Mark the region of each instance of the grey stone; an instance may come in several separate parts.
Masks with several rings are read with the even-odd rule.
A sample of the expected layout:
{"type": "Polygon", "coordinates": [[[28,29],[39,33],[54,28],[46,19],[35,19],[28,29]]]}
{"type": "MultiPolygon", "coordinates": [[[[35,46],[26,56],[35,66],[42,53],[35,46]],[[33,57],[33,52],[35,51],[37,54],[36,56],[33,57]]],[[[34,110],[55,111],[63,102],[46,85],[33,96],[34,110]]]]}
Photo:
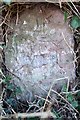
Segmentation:
{"type": "Polygon", "coordinates": [[[61,80],[60,79],[61,84],[66,82],[66,77],[70,79],[71,81],[76,78],[75,77],[75,68],[73,60],[74,60],[74,56],[72,51],[74,50],[74,45],[73,36],[68,25],[68,20],[65,24],[64,20],[64,16],[62,12],[58,8],[53,5],[50,6],[48,5],[45,10],[45,5],[41,5],[43,10],[41,10],[39,3],[38,5],[33,8],[35,9],[26,9],[23,13],[19,15],[19,20],[17,25],[16,26],[14,20],[16,20],[16,16],[10,21],[9,26],[13,27],[14,31],[12,35],[8,35],[8,39],[7,48],[5,49],[5,53],[6,65],[11,71],[21,79],[21,81],[20,81],[16,78],[14,78],[14,82],[19,86],[20,86],[23,93],[24,99],[27,94],[27,90],[28,92],[28,97],[30,92],[34,97],[36,94],[40,96],[45,96],[45,91],[49,90],[53,82],[58,84],[58,88],[59,86],[59,80],[56,79],[58,79],[65,78],[61,80]],[[66,42],[64,39],[62,35],[63,32],[66,42]]]}

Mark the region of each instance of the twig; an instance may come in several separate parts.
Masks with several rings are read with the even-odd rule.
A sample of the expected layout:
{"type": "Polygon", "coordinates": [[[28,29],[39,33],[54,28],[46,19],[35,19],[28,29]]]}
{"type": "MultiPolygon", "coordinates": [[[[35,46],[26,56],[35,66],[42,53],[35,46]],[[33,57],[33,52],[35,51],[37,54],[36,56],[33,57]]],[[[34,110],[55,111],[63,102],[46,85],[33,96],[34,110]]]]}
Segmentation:
{"type": "MultiPolygon", "coordinates": [[[[69,84],[70,80],[68,78],[67,87],[66,92],[68,92],[69,88],[69,84]]],[[[66,93],[66,97],[67,99],[67,95],[66,93]]]]}
{"type": "Polygon", "coordinates": [[[62,0],[59,0],[59,3],[61,9],[62,7],[62,0]]]}
{"type": "MultiPolygon", "coordinates": [[[[65,79],[68,79],[68,77],[58,78],[58,79],[55,79],[55,81],[53,81],[53,86],[55,84],[55,81],[57,82],[65,79]]],[[[54,104],[54,100],[56,101],[57,104],[58,104],[58,101],[55,98],[51,98],[51,96],[48,97],[53,101],[54,104]],[[54,100],[53,100],[54,99],[54,100]]],[[[45,89],[39,86],[45,92],[48,93],[45,89]]],[[[44,99],[45,101],[46,99],[44,99]]],[[[49,102],[49,100],[47,100],[49,102]]],[[[43,99],[42,97],[41,98],[43,99]]]]}
{"type": "Polygon", "coordinates": [[[0,69],[0,75],[1,75],[5,78],[4,72],[3,74],[1,67],[0,69]]]}
{"type": "Polygon", "coordinates": [[[48,98],[50,95],[54,82],[53,82],[50,88],[45,101],[43,108],[43,112],[47,103],[48,99],[48,98]]]}
{"type": "Polygon", "coordinates": [[[5,22],[6,25],[13,30],[13,27],[12,27],[8,24],[5,22]]]}
{"type": "Polygon", "coordinates": [[[78,94],[76,93],[80,92],[80,90],[77,90],[75,91],[64,92],[60,92],[60,94],[70,94],[68,93],[74,94],[78,94]]]}
{"type": "MultiPolygon", "coordinates": [[[[37,95],[34,96],[37,97],[43,100],[47,100],[46,99],[37,95]]],[[[48,100],[46,101],[51,104],[53,104],[48,100]]]]}
{"type": "Polygon", "coordinates": [[[71,3],[79,15],[80,17],[80,14],[78,10],[72,1],[73,0],[70,0],[71,3]]]}
{"type": "Polygon", "coordinates": [[[5,88],[4,88],[0,96],[0,101],[2,101],[5,90],[5,88]]]}
{"type": "Polygon", "coordinates": [[[63,99],[71,108],[73,108],[74,111],[79,114],[79,112],[67,101],[64,97],[54,90],[51,91],[53,92],[63,99]]]}
{"type": "Polygon", "coordinates": [[[16,113],[12,107],[12,106],[7,103],[8,102],[3,99],[3,102],[4,100],[9,107],[9,109],[10,107],[12,111],[15,115],[16,113]]]}
{"type": "Polygon", "coordinates": [[[71,6],[67,1],[67,0],[66,1],[67,3],[70,8],[74,13],[74,14],[80,18],[80,17],[77,13],[71,6]]]}
{"type": "Polygon", "coordinates": [[[66,44],[73,53],[74,55],[74,51],[73,50],[65,38],[64,34],[63,33],[62,31],[63,40],[64,40],[66,44]]]}
{"type": "Polygon", "coordinates": [[[30,118],[37,117],[46,118],[51,117],[56,118],[56,114],[55,116],[51,111],[46,111],[48,112],[44,112],[32,113],[19,113],[11,115],[2,116],[0,117],[1,119],[8,118],[20,118],[18,117],[23,118],[30,118]]]}
{"type": "Polygon", "coordinates": [[[31,104],[26,112],[28,113],[32,107],[34,107],[40,109],[38,105],[34,104],[32,106],[31,104]]]}
{"type": "Polygon", "coordinates": [[[0,27],[4,24],[8,15],[10,11],[10,9],[9,9],[3,21],[0,25],[0,27]]]}
{"type": "Polygon", "coordinates": [[[18,7],[18,3],[17,6],[17,14],[16,25],[18,24],[19,14],[18,7]]]}
{"type": "MultiPolygon", "coordinates": [[[[44,110],[49,96],[50,96],[51,91],[54,84],[54,80],[53,83],[52,83],[48,93],[44,104],[43,110],[44,110]]],[[[66,77],[57,79],[55,80],[57,81],[67,78],[68,80],[68,77],[66,77]]]]}
{"type": "Polygon", "coordinates": [[[80,56],[76,57],[76,54],[69,44],[65,38],[64,34],[63,33],[62,31],[63,40],[64,40],[66,44],[72,52],[74,56],[74,60],[72,61],[75,67],[75,62],[77,62],[77,60],[79,57],[80,56]]]}

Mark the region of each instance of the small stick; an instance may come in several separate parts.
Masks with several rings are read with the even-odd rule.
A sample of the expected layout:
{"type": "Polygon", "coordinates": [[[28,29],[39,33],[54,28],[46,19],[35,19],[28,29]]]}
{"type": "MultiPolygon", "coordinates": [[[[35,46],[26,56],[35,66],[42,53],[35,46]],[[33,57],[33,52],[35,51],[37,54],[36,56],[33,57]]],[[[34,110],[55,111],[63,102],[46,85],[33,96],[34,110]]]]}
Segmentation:
{"type": "Polygon", "coordinates": [[[44,112],[32,113],[19,113],[11,115],[1,116],[0,119],[9,118],[20,118],[18,117],[23,118],[32,118],[37,117],[46,118],[51,117],[56,118],[56,114],[55,116],[51,111],[46,111],[48,112],[44,112]]]}
{"type": "Polygon", "coordinates": [[[73,108],[74,111],[79,114],[79,112],[67,101],[64,97],[54,90],[51,91],[53,92],[63,99],[71,108],[73,108]]]}
{"type": "MultiPolygon", "coordinates": [[[[43,100],[47,100],[46,99],[37,95],[34,95],[37,97],[43,100]]],[[[51,104],[53,104],[48,100],[46,101],[51,104]]]]}
{"type": "Polygon", "coordinates": [[[70,0],[70,1],[79,15],[80,17],[80,14],[78,10],[72,1],[73,0],[70,0]]]}
{"type": "Polygon", "coordinates": [[[18,24],[19,14],[18,7],[18,3],[17,6],[17,14],[16,25],[18,24]]]}
{"type": "Polygon", "coordinates": [[[10,9],[9,9],[4,19],[0,25],[0,28],[3,24],[3,22],[4,24],[6,20],[8,15],[9,15],[10,9]]]}

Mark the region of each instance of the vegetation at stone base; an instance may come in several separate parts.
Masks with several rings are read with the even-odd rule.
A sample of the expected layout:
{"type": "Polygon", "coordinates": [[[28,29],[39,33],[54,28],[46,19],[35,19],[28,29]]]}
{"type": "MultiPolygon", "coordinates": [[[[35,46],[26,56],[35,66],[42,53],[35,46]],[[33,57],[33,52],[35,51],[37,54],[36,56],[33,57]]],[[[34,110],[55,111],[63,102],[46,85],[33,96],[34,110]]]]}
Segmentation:
{"type": "MultiPolygon", "coordinates": [[[[22,101],[15,96],[21,94],[21,92],[20,88],[15,85],[12,81],[12,79],[11,75],[5,76],[0,68],[0,73],[3,77],[3,79],[1,79],[0,83],[2,83],[4,87],[1,95],[0,106],[1,115],[3,116],[10,115],[17,113],[22,113],[26,112],[27,115],[27,113],[36,112],[40,112],[40,108],[42,110],[41,108],[44,108],[44,105],[46,100],[42,98],[36,98],[36,100],[32,103],[27,102],[29,101],[22,101]]],[[[78,80],[78,82],[75,86],[73,92],[71,88],[70,90],[71,83],[69,83],[69,87],[67,84],[63,85],[63,86],[60,92],[53,91],[57,96],[57,100],[56,98],[54,105],[50,96],[48,96],[48,102],[46,102],[45,111],[49,109],[50,109],[53,114],[55,114],[56,118],[50,118],[53,120],[65,120],[63,119],[72,120],[79,120],[80,116],[79,114],[80,110],[80,83],[78,80]],[[51,102],[52,104],[48,103],[51,102]],[[68,86],[68,90],[67,88],[68,86]]],[[[70,20],[70,24],[73,29],[73,30],[77,31],[79,30],[80,28],[80,19],[78,15],[73,14],[72,18],[70,20]]],[[[25,120],[38,120],[41,118],[33,116],[35,117],[29,118],[25,118],[25,120]]],[[[69,15],[67,11],[65,11],[64,16],[65,23],[67,19],[68,19],[69,15]]],[[[79,45],[80,41],[80,33],[78,32],[78,37],[77,42],[79,45]]],[[[79,81],[80,77],[80,71],[78,71],[78,75],[77,76],[79,81]]],[[[19,117],[18,120],[22,120],[22,117],[19,117]]],[[[11,118],[8,119],[11,120],[11,118]]],[[[49,120],[49,118],[47,119],[49,120]]]]}
{"type": "MultiPolygon", "coordinates": [[[[37,111],[39,111],[39,107],[40,108],[44,107],[45,100],[41,99],[36,99],[33,103],[33,105],[28,103],[26,100],[26,102],[24,101],[20,101],[20,100],[16,98],[16,95],[20,94],[21,92],[20,88],[16,86],[12,83],[11,76],[5,76],[7,77],[3,79],[3,83],[5,84],[5,89],[3,95],[3,104],[2,106],[5,114],[9,114],[10,115],[16,113],[14,112],[19,113],[17,112],[22,113],[28,111],[29,113],[37,111]],[[35,105],[36,103],[36,107],[35,105]]],[[[65,84],[62,88],[60,92],[61,93],[57,93],[57,97],[56,102],[51,107],[51,111],[54,115],[55,113],[56,118],[53,120],[63,120],[65,118],[70,117],[70,119],[75,120],[75,117],[78,117],[78,112],[80,112],[80,106],[79,102],[80,98],[80,90],[77,90],[77,89],[73,92],[67,91],[67,84],[65,84]],[[69,101],[69,105],[68,103],[69,101]],[[76,112],[77,110],[77,114],[76,112]],[[75,112],[75,116],[74,115],[75,112]]],[[[27,118],[24,120],[38,120],[41,118],[37,117],[33,117],[31,118],[27,118]]],[[[51,105],[48,103],[46,103],[46,106],[48,107],[51,105]]],[[[21,120],[20,116],[18,119],[19,120],[21,120]]],[[[50,97],[49,100],[50,101],[51,101],[50,97]]]]}

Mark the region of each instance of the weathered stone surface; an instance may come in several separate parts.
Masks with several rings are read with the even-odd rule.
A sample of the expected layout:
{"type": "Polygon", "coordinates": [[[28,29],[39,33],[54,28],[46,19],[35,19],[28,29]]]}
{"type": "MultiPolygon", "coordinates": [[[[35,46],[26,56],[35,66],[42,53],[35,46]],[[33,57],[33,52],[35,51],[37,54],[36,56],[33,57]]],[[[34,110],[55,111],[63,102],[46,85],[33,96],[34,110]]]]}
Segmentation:
{"type": "Polygon", "coordinates": [[[58,8],[53,5],[47,6],[42,4],[41,6],[39,5],[36,6],[32,9],[26,9],[23,13],[19,15],[19,20],[17,25],[15,25],[15,23],[16,17],[11,20],[9,24],[14,30],[13,34],[11,35],[8,34],[7,48],[5,50],[6,61],[6,65],[10,70],[12,72],[21,79],[21,81],[15,77],[13,77],[14,82],[19,86],[20,86],[23,92],[23,96],[27,99],[31,100],[33,95],[37,94],[41,96],[45,95],[44,88],[47,92],[49,90],[52,83],[60,83],[55,79],[63,78],[65,79],[61,80],[61,84],[65,83],[66,77],[70,78],[68,79],[72,81],[75,77],[75,70],[73,61],[74,57],[72,52],[74,47],[73,36],[69,28],[68,23],[69,22],[65,23],[64,20],[64,16],[62,12],[58,8]],[[65,41],[62,35],[63,32],[65,39],[65,41]]]}

